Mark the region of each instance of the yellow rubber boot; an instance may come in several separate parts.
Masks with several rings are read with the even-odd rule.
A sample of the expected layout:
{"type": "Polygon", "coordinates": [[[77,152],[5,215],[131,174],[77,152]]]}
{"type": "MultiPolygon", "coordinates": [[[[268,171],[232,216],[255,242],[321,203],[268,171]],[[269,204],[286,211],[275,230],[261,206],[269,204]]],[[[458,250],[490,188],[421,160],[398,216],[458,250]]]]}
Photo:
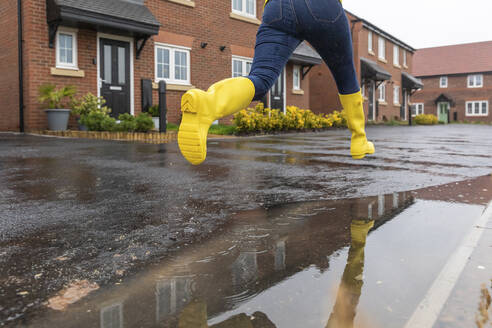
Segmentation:
{"type": "Polygon", "coordinates": [[[178,134],[178,144],[183,155],[191,164],[196,165],[201,163],[205,160],[207,151],[206,147],[208,130],[213,122],[218,119],[235,113],[247,107],[251,102],[255,93],[255,89],[252,81],[244,77],[224,79],[212,85],[206,92],[198,89],[192,89],[186,92],[182,97],[181,101],[182,119],[178,134]]]}
{"type": "Polygon", "coordinates": [[[372,142],[367,141],[365,130],[365,120],[361,93],[360,92],[348,95],[339,95],[343,107],[346,113],[347,117],[348,128],[352,132],[351,145],[350,151],[353,158],[356,159],[360,159],[364,158],[366,154],[372,154],[376,151],[372,142]]]}

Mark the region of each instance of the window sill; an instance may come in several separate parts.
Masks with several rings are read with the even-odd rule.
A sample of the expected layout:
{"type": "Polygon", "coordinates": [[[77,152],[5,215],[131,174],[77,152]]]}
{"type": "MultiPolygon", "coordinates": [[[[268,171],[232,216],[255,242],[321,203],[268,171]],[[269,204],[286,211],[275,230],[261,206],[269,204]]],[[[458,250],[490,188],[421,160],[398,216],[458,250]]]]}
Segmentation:
{"type": "Polygon", "coordinates": [[[373,56],[377,55],[375,54],[374,51],[369,50],[368,53],[373,56]]]}
{"type": "Polygon", "coordinates": [[[410,68],[405,64],[403,64],[403,67],[406,69],[410,68]]]}
{"type": "Polygon", "coordinates": [[[399,103],[394,103],[392,104],[396,107],[401,107],[401,104],[399,103]]]}
{"type": "Polygon", "coordinates": [[[292,89],[292,94],[300,95],[304,95],[304,90],[300,89],[292,89]]]}
{"type": "MultiPolygon", "coordinates": [[[[195,86],[191,85],[180,84],[176,84],[166,83],[166,90],[173,91],[186,91],[195,88],[195,86]]],[[[158,89],[158,82],[153,82],[152,85],[153,89],[158,89]]]]}
{"type": "Polygon", "coordinates": [[[388,63],[386,59],[379,57],[378,56],[378,61],[385,63],[388,63]]]}
{"type": "Polygon", "coordinates": [[[467,117],[487,117],[490,115],[486,114],[475,114],[473,115],[469,114],[464,115],[467,117]]]}
{"type": "Polygon", "coordinates": [[[399,69],[403,68],[398,64],[393,64],[394,67],[399,69]]]}
{"type": "Polygon", "coordinates": [[[483,86],[469,86],[466,88],[472,88],[470,89],[479,88],[483,88],[483,86]]]}
{"type": "Polygon", "coordinates": [[[262,24],[261,23],[261,21],[256,18],[247,17],[242,15],[237,14],[233,12],[230,13],[230,18],[242,21],[253,24],[258,25],[262,24]]]}
{"type": "Polygon", "coordinates": [[[363,100],[366,101],[368,101],[368,97],[367,96],[363,96],[363,100]]]}
{"type": "Polygon", "coordinates": [[[383,106],[387,106],[389,104],[387,102],[378,100],[378,104],[383,106]]]}
{"type": "Polygon", "coordinates": [[[53,67],[51,68],[50,69],[51,75],[59,76],[76,77],[82,78],[85,77],[85,73],[83,70],[75,69],[61,68],[53,67]]]}
{"type": "Polygon", "coordinates": [[[195,6],[195,2],[190,0],[166,0],[170,2],[171,2],[185,6],[194,8],[195,6]]]}

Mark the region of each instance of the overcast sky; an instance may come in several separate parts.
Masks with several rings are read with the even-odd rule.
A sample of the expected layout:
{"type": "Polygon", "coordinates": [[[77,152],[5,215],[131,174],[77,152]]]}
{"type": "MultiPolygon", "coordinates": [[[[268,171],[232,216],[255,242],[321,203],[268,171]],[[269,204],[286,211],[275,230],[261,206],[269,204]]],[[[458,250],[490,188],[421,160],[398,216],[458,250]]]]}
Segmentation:
{"type": "Polygon", "coordinates": [[[402,41],[417,49],[438,46],[483,41],[492,41],[492,0],[361,0],[343,0],[343,5],[347,10],[377,26],[402,41]]]}

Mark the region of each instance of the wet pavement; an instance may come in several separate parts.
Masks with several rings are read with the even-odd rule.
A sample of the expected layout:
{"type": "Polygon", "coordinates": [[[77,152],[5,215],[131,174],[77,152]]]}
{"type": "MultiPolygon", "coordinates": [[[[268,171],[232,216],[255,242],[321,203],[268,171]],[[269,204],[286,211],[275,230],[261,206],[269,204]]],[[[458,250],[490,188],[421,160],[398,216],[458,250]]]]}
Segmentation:
{"type": "MultiPolygon", "coordinates": [[[[344,131],[210,141],[208,161],[198,167],[188,166],[179,155],[176,144],[156,145],[88,140],[79,140],[0,134],[0,325],[46,327],[174,327],[180,319],[183,327],[253,327],[336,327],[353,321],[356,327],[404,326],[446,262],[492,197],[492,150],[491,126],[454,126],[430,127],[377,127],[368,129],[378,148],[377,155],[358,162],[347,156],[348,134],[344,131]]],[[[477,250],[476,263],[467,265],[463,277],[449,298],[439,322],[473,322],[481,284],[492,274],[491,264],[482,260],[489,249],[487,229],[477,250]],[[467,313],[458,318],[452,314],[466,307],[467,313]],[[470,283],[477,269],[481,280],[470,283]]]]}

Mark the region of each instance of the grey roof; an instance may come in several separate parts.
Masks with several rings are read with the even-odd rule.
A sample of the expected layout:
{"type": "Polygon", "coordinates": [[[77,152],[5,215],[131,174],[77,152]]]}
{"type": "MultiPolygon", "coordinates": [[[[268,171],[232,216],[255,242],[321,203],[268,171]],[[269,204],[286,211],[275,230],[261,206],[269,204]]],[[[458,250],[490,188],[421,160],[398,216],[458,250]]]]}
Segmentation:
{"type": "Polygon", "coordinates": [[[419,89],[423,87],[423,84],[421,79],[417,78],[410,74],[405,72],[402,72],[402,87],[405,89],[411,89],[411,90],[415,89],[419,89]]]}
{"type": "Polygon", "coordinates": [[[127,20],[154,25],[161,25],[152,14],[148,8],[143,3],[143,1],[133,0],[134,1],[126,0],[56,0],[56,2],[59,6],[73,8],[89,12],[116,17],[127,20]]]}
{"type": "Polygon", "coordinates": [[[310,46],[305,42],[303,42],[299,44],[299,45],[294,51],[290,59],[291,61],[298,62],[306,64],[321,64],[322,60],[322,59],[318,53],[310,46]]]}
{"type": "Polygon", "coordinates": [[[361,73],[362,79],[367,80],[383,81],[388,80],[391,78],[391,74],[384,69],[375,62],[366,58],[362,57],[360,57],[361,65],[361,73]]]}

